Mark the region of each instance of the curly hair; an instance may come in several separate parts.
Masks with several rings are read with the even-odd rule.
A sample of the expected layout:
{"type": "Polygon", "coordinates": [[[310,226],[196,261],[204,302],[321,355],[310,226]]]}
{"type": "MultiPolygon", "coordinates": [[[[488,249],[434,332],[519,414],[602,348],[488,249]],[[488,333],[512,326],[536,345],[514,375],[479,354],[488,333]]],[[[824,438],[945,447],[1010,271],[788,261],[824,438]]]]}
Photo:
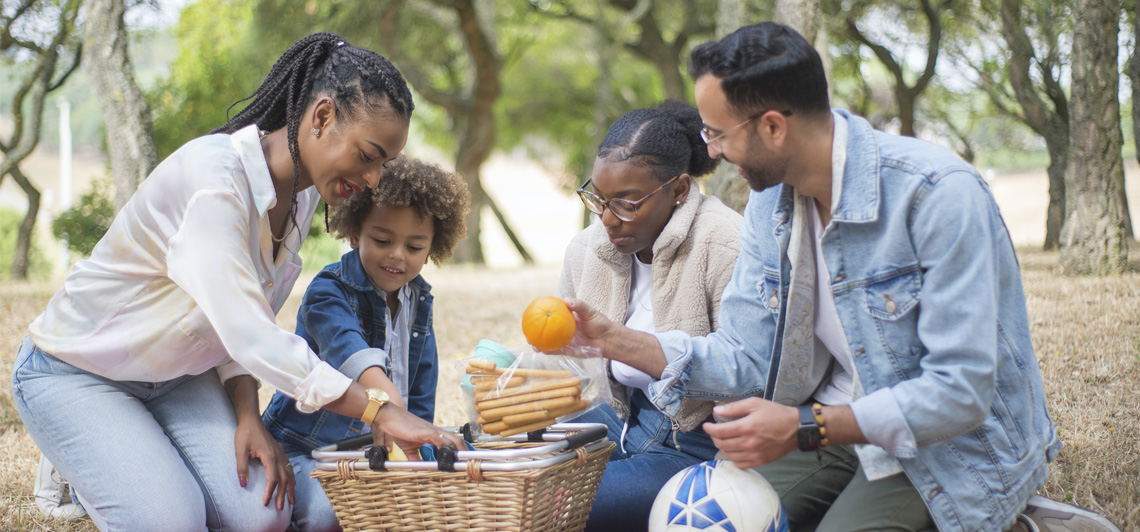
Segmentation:
{"type": "Polygon", "coordinates": [[[433,224],[433,235],[428,257],[437,265],[451,257],[455,247],[466,235],[465,217],[469,209],[470,196],[465,182],[453,173],[439,166],[400,155],[385,165],[378,184],[352,196],[330,212],[329,228],[339,239],[359,236],[362,227],[373,208],[385,206],[414,207],[422,219],[431,219],[433,224]]]}

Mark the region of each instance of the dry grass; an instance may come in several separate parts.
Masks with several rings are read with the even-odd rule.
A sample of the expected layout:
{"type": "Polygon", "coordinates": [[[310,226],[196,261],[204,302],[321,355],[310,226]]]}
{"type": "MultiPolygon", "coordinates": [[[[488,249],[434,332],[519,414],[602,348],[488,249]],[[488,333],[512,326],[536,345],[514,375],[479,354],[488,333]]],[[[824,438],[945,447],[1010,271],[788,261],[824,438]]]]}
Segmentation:
{"type": "MultiPolygon", "coordinates": [[[[1057,254],[1020,249],[1033,335],[1049,396],[1050,409],[1065,444],[1043,494],[1093,508],[1117,522],[1123,530],[1140,530],[1140,461],[1135,443],[1140,432],[1140,417],[1135,406],[1140,400],[1140,273],[1105,279],[1060,277],[1056,271],[1057,254]]],[[[465,421],[457,384],[459,376],[454,361],[469,356],[479,338],[493,338],[511,347],[523,343],[518,321],[521,311],[532,298],[552,292],[559,271],[549,267],[512,270],[495,270],[449,267],[424,271],[436,294],[435,328],[438,336],[442,369],[436,423],[455,426],[465,421]]],[[[95,530],[89,519],[72,523],[48,522],[35,510],[31,492],[38,453],[11,406],[9,378],[12,359],[25,327],[46,304],[54,287],[47,285],[8,284],[0,289],[0,388],[0,530],[51,530],[73,532],[95,530]]],[[[295,296],[280,314],[280,325],[291,329],[298,300],[295,296]]]]}

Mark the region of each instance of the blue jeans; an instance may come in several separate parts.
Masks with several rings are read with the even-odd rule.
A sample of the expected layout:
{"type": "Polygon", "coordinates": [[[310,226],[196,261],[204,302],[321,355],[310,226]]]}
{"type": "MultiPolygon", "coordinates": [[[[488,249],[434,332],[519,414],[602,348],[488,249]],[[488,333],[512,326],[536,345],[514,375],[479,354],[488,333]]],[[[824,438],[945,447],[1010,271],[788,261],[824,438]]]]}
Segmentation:
{"type": "Polygon", "coordinates": [[[574,421],[607,424],[609,440],[619,443],[611,455],[599,487],[585,530],[589,532],[610,531],[633,532],[646,530],[651,507],[660,489],[674,474],[687,467],[713,458],[717,450],[710,437],[699,428],[690,432],[675,432],[670,420],[653,406],[641,390],[630,393],[630,409],[629,424],[623,443],[621,437],[624,423],[608,405],[595,408],[574,421]]]}
{"type": "Polygon", "coordinates": [[[295,496],[295,504],[293,508],[292,519],[293,529],[299,532],[338,532],[342,531],[331,503],[318,480],[311,478],[310,474],[315,468],[316,462],[309,452],[299,449],[286,447],[292,465],[296,481],[295,496]]]}
{"type": "Polygon", "coordinates": [[[99,530],[180,531],[281,531],[289,525],[290,506],[279,512],[274,504],[261,505],[266,486],[265,471],[258,460],[251,460],[247,487],[241,488],[237,475],[234,439],[237,419],[232,405],[214,370],[161,383],[113,381],[72,366],[40,350],[27,337],[20,347],[13,367],[12,386],[15,403],[27,430],[40,449],[72,485],[99,530]]]}

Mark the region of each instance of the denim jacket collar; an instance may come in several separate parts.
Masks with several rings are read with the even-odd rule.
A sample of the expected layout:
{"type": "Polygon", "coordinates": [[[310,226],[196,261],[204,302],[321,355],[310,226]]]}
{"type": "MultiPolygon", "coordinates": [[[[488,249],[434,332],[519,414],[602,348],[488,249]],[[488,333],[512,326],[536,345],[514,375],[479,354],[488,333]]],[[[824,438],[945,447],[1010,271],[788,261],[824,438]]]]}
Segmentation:
{"type": "MultiPolygon", "coordinates": [[[[846,119],[848,126],[846,161],[837,207],[832,214],[832,220],[837,222],[856,223],[876,222],[878,218],[881,191],[880,182],[879,148],[873,139],[873,130],[865,120],[850,115],[847,111],[838,109],[833,111],[846,119]]],[[[794,189],[783,185],[776,209],[773,212],[773,220],[781,223],[789,222],[794,203],[794,189]]]]}
{"type": "MultiPolygon", "coordinates": [[[[373,291],[382,296],[387,296],[374,285],[364,270],[357,248],[341,256],[341,280],[355,290],[364,292],[373,291]]],[[[417,275],[413,280],[409,281],[414,293],[422,292],[431,288],[421,275],[417,275]]]]}

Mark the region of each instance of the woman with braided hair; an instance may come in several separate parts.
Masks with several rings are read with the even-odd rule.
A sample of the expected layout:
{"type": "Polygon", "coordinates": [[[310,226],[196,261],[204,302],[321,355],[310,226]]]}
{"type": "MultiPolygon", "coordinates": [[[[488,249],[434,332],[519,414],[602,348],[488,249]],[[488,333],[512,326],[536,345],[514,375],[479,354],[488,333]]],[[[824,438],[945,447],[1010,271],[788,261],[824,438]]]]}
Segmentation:
{"type": "MultiPolygon", "coordinates": [[[[718,161],[710,157],[701,133],[703,125],[696,107],[669,99],[654,108],[636,109],[619,118],[609,129],[598,150],[592,175],[577,192],[585,204],[600,220],[582,231],[568,245],[556,296],[583,300],[611,319],[645,332],[680,330],[692,335],[705,335],[717,329],[721,293],[730,279],[739,249],[738,235],[742,217],[715,198],[701,193],[693,179],[713,172],[718,161]]],[[[639,370],[616,361],[608,364],[614,402],[581,415],[576,421],[605,423],[611,440],[618,443],[603,476],[586,527],[587,531],[645,531],[651,506],[660,488],[679,470],[713,457],[717,450],[700,424],[711,416],[713,404],[708,401],[685,400],[678,412],[670,416],[658,410],[649,399],[652,378],[639,370]]]]}
{"type": "Polygon", "coordinates": [[[298,410],[313,411],[322,408],[365,420],[380,443],[392,438],[403,444],[463,445],[461,440],[389,403],[383,391],[368,390],[318,358],[303,339],[276,326],[275,318],[301,271],[299,252],[319,198],[332,205],[377,182],[384,163],[396,157],[405,145],[413,102],[406,82],[390,62],[373,52],[352,46],[333,33],[317,33],[298,41],[279,58],[245,109],[213,134],[190,141],[160,164],[125,205],[88,259],[78,261],[43,313],[31,325],[14,364],[12,384],[17,409],[36,444],[71,483],[80,501],[101,530],[284,530],[289,524],[294,482],[289,461],[261,422],[257,391],[258,379],[295,398],[298,410]]]}

